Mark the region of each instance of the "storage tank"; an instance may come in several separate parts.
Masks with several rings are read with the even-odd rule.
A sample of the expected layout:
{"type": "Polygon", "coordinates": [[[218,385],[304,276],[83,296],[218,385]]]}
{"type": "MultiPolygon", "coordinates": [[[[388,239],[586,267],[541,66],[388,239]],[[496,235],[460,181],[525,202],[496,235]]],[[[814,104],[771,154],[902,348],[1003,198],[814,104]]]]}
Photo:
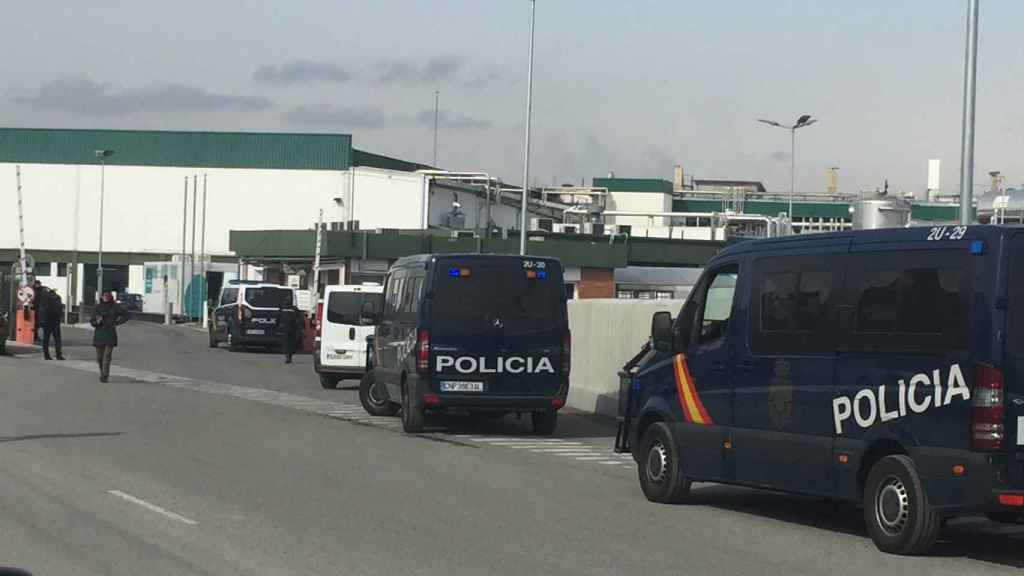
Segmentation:
{"type": "Polygon", "coordinates": [[[851,207],[853,229],[860,229],[896,228],[905,227],[910,218],[911,208],[908,203],[892,198],[875,198],[856,201],[851,207]]]}

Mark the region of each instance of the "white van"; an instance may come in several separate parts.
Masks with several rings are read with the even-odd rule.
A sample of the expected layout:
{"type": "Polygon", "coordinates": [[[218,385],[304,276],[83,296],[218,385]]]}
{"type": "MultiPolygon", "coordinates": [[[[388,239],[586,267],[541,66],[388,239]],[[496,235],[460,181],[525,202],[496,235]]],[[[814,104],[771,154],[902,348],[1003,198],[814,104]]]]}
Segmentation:
{"type": "Polygon", "coordinates": [[[375,284],[327,286],[318,310],[317,333],[314,345],[314,368],[320,377],[321,384],[324,388],[333,389],[344,379],[360,380],[366,371],[367,337],[373,335],[374,327],[360,323],[360,316],[366,302],[372,302],[375,310],[380,311],[383,299],[383,287],[375,284]]]}

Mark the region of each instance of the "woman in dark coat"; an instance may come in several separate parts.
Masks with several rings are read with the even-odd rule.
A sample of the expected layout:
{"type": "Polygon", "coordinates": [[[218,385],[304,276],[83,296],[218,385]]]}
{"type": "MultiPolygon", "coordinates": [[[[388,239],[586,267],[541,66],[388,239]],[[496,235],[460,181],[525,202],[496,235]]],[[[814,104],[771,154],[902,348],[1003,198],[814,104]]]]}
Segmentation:
{"type": "Polygon", "coordinates": [[[113,348],[117,346],[118,340],[116,327],[128,320],[124,311],[114,300],[111,292],[104,292],[100,302],[94,311],[90,324],[95,328],[93,340],[93,345],[96,349],[98,363],[100,371],[100,382],[108,381],[113,348]]]}

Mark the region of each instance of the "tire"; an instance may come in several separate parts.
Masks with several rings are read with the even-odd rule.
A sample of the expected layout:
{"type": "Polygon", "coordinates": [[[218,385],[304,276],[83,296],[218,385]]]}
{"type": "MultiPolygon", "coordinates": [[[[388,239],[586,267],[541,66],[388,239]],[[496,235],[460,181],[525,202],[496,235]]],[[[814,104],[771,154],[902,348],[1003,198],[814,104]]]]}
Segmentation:
{"type": "Polygon", "coordinates": [[[692,481],[684,475],[679,452],[669,426],[663,422],[656,422],[645,430],[641,438],[638,465],[638,473],[642,491],[647,499],[653,502],[668,504],[684,503],[689,494],[692,481]]]}
{"type": "Polygon", "coordinates": [[[399,411],[399,406],[392,402],[382,397],[380,387],[376,385],[376,381],[372,371],[368,371],[363,377],[360,382],[359,389],[359,396],[361,404],[367,413],[374,416],[393,416],[399,411]]]}
{"type": "Polygon", "coordinates": [[[228,349],[232,352],[239,352],[240,348],[235,337],[229,328],[227,336],[228,349]]]}
{"type": "Polygon", "coordinates": [[[533,412],[531,415],[531,422],[534,433],[538,435],[549,436],[553,434],[557,426],[557,421],[558,413],[555,411],[546,411],[542,412],[533,412]]]}
{"type": "Polygon", "coordinates": [[[894,455],[883,458],[872,467],[867,478],[864,494],[864,516],[868,533],[879,550],[889,553],[903,555],[916,555],[925,553],[932,547],[937,539],[943,523],[942,515],[931,508],[912,459],[905,455],[894,455]]]}
{"type": "Polygon", "coordinates": [[[403,382],[402,391],[401,418],[403,429],[406,433],[419,433],[423,431],[424,418],[424,414],[422,410],[418,405],[414,405],[415,400],[408,390],[410,384],[403,382]]]}
{"type": "Polygon", "coordinates": [[[319,374],[319,378],[322,388],[327,389],[336,389],[340,381],[340,377],[330,374],[319,374]]]}

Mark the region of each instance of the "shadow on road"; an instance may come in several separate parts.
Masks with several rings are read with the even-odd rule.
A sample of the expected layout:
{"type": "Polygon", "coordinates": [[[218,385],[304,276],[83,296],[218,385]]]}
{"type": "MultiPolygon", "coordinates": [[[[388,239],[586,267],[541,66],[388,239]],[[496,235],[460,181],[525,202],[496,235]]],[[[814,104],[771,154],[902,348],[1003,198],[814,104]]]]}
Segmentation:
{"type": "MultiPolygon", "coordinates": [[[[90,433],[63,433],[35,434],[15,436],[0,436],[0,443],[4,443],[34,440],[48,439],[67,438],[78,438],[101,437],[120,436],[124,432],[94,432],[90,433]]],[[[0,572],[0,576],[3,576],[3,572],[0,572]]]]}
{"type": "MultiPolygon", "coordinates": [[[[694,487],[687,505],[703,505],[736,513],[748,514],[864,538],[868,538],[860,508],[850,504],[818,498],[789,495],[768,491],[718,485],[694,487]]],[[[995,523],[981,517],[967,517],[949,520],[944,527],[939,541],[928,556],[965,558],[1018,568],[1024,567],[1024,525],[1009,525],[995,523]]]]}
{"type": "Polygon", "coordinates": [[[30,572],[17,568],[7,567],[0,567],[0,576],[33,576],[30,572]]]}

